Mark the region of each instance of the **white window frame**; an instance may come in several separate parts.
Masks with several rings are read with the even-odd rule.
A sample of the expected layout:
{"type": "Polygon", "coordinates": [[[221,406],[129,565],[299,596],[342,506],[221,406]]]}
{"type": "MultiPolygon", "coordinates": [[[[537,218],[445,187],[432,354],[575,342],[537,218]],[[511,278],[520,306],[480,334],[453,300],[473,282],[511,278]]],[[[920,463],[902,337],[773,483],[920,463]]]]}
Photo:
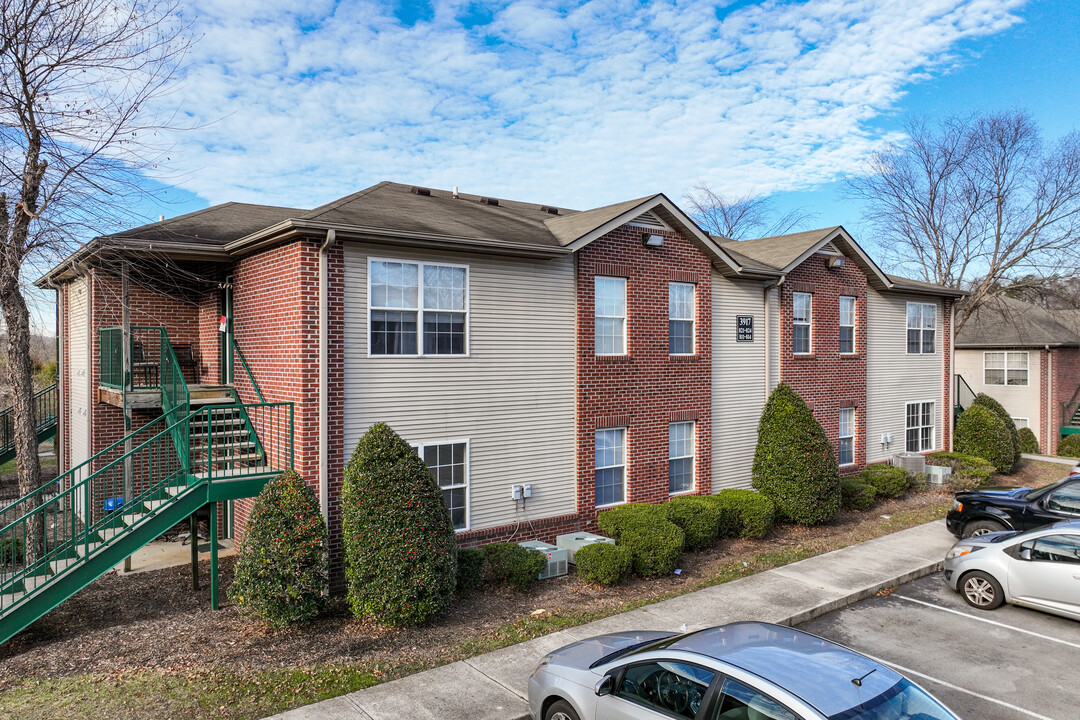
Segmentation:
{"type": "Polygon", "coordinates": [[[857,415],[855,407],[844,407],[839,408],[838,419],[838,442],[837,451],[838,464],[842,467],[851,466],[856,464],[855,441],[857,434],[857,415]],[[846,439],[850,440],[851,462],[840,462],[843,442],[846,439]],[[843,435],[843,417],[846,412],[850,412],[850,421],[848,429],[851,434],[843,435]]]}
{"type": "Polygon", "coordinates": [[[809,355],[813,354],[814,341],[813,324],[813,293],[794,292],[792,296],[792,355],[809,355]],[[797,351],[795,348],[795,338],[794,327],[800,325],[804,325],[808,328],[807,335],[807,351],[797,351]],[[807,319],[804,323],[795,319],[795,298],[799,296],[805,296],[807,299],[807,319]]]}
{"type": "Polygon", "coordinates": [[[905,451],[910,452],[930,452],[936,450],[936,430],[937,414],[936,401],[932,400],[924,401],[910,401],[905,404],[905,451]],[[909,426],[907,420],[910,414],[908,410],[911,405],[915,405],[919,406],[918,410],[920,422],[923,414],[922,406],[927,404],[931,406],[930,416],[931,424],[927,426],[922,424],[914,426],[909,426]],[[914,450],[909,450],[907,444],[907,432],[913,429],[919,429],[919,448],[914,450]],[[922,447],[922,429],[930,427],[930,446],[927,448],[922,447]]]}
{"type": "Polygon", "coordinates": [[[842,355],[852,355],[857,354],[856,328],[857,326],[857,298],[854,296],[840,295],[838,301],[838,352],[842,355]],[[840,331],[847,327],[851,327],[851,351],[846,351],[840,350],[840,331]],[[851,312],[851,324],[847,325],[843,323],[843,316],[842,307],[845,299],[850,300],[852,305],[851,312]]]}
{"type": "Polygon", "coordinates": [[[668,335],[669,355],[676,356],[692,356],[696,354],[696,311],[697,289],[694,283],[670,281],[668,284],[669,290],[669,305],[668,312],[669,328],[668,335]],[[671,352],[670,335],[670,321],[675,321],[690,322],[690,327],[691,347],[690,352],[684,353],[677,353],[671,352]],[[684,286],[690,288],[690,316],[685,318],[681,317],[674,317],[671,312],[671,305],[670,298],[671,288],[675,286],[684,286]]]}
{"type": "Polygon", "coordinates": [[[905,308],[905,332],[904,341],[905,349],[907,354],[937,354],[938,341],[938,305],[935,303],[930,303],[907,301],[905,308]],[[908,332],[914,330],[919,330],[919,338],[918,351],[912,352],[909,346],[908,339],[908,332]],[[934,316],[934,326],[931,328],[923,327],[922,317],[927,307],[933,308],[934,316]],[[910,308],[914,305],[920,307],[919,320],[919,327],[915,328],[910,326],[910,308]],[[933,350],[928,352],[923,350],[924,342],[924,333],[929,330],[934,332],[933,350]]]}
{"type": "Polygon", "coordinates": [[[626,503],[628,494],[627,487],[629,461],[628,452],[628,427],[620,426],[616,427],[595,428],[594,433],[594,442],[593,446],[594,460],[594,476],[593,480],[594,498],[594,507],[599,508],[604,508],[618,506],[626,503]],[[595,443],[597,435],[602,432],[611,432],[620,430],[622,434],[622,464],[600,466],[595,464],[595,443]],[[622,468],[622,500],[611,503],[599,504],[596,494],[597,471],[612,468],[622,468]]]}
{"type": "Polygon", "coordinates": [[[627,355],[628,330],[627,326],[628,282],[627,278],[619,276],[597,275],[594,278],[594,355],[599,356],[623,356],[627,355]],[[622,283],[622,315],[600,315],[597,300],[597,284],[598,280],[615,280],[622,283]],[[621,351],[608,353],[599,352],[597,347],[596,322],[600,319],[616,319],[621,321],[622,335],[622,342],[621,351]]]}
{"type": "Polygon", "coordinates": [[[367,271],[367,343],[368,357],[379,358],[410,357],[425,357],[456,358],[469,357],[471,351],[470,308],[471,273],[469,264],[434,261],[423,261],[395,258],[369,257],[367,271]],[[427,312],[451,312],[464,314],[464,353],[442,353],[424,354],[424,270],[426,266],[457,268],[465,270],[464,303],[464,311],[431,309],[427,312]],[[372,305],[372,265],[377,262],[406,264],[417,266],[417,308],[395,308],[372,305]],[[417,315],[417,352],[413,354],[393,354],[373,353],[371,340],[372,326],[372,311],[415,311],[417,315]]]}
{"type": "Polygon", "coordinates": [[[669,423],[669,438],[668,459],[669,477],[668,475],[669,487],[668,485],[669,495],[673,496],[693,493],[696,489],[696,421],[681,421],[669,423]],[[690,459],[690,476],[691,480],[690,487],[684,490],[671,491],[671,469],[670,462],[673,460],[682,460],[685,459],[690,459]],[[671,429],[677,425],[688,425],[690,434],[690,455],[671,456],[671,450],[670,437],[671,429]]]}
{"type": "Polygon", "coordinates": [[[998,387],[1027,387],[1030,382],[1030,356],[1028,351],[1012,351],[1003,350],[999,351],[983,351],[983,384],[998,387]],[[1003,366],[999,368],[987,368],[988,355],[1002,355],[1003,366]],[[1009,370],[1016,371],[1022,370],[1025,374],[1023,383],[1009,383],[1009,370]],[[987,376],[987,370],[1000,370],[1002,374],[1002,382],[990,382],[987,376]],[[1024,366],[1015,368],[1010,366],[1010,360],[1013,356],[1017,357],[1024,356],[1024,366]]]}
{"type": "MultiPolygon", "coordinates": [[[[469,439],[457,439],[453,440],[443,440],[415,443],[411,445],[423,462],[423,451],[426,447],[446,445],[465,444],[465,456],[464,463],[465,481],[463,486],[465,490],[465,526],[461,528],[455,528],[455,532],[465,532],[471,528],[471,443],[469,439]]],[[[444,488],[439,486],[440,492],[447,489],[455,489],[463,485],[455,485],[444,488]]]]}
{"type": "Polygon", "coordinates": [[[1018,430],[1022,428],[1030,428],[1030,418],[1024,417],[1012,417],[1013,422],[1018,430]]]}

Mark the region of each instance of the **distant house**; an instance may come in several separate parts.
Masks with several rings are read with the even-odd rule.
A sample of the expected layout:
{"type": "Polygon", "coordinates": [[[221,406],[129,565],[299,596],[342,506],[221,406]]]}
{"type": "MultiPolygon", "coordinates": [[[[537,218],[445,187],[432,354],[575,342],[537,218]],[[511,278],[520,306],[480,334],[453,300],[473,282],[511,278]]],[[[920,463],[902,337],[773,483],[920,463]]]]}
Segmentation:
{"type": "Polygon", "coordinates": [[[1076,311],[1055,311],[1007,297],[999,297],[979,307],[956,336],[957,402],[963,408],[971,393],[985,393],[1001,402],[1019,427],[1030,427],[1038,439],[1042,452],[1055,453],[1059,439],[1067,434],[1080,432],[1080,317],[1076,311]]]}

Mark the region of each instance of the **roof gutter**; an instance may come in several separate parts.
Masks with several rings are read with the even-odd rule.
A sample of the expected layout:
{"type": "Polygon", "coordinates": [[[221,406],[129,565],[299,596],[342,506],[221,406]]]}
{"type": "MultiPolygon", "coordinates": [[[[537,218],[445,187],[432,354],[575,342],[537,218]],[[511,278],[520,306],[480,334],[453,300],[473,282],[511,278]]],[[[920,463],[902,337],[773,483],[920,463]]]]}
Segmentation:
{"type": "Polygon", "coordinates": [[[328,307],[328,254],[338,240],[335,229],[329,229],[319,249],[319,392],[319,471],[319,494],[320,510],[324,520],[329,521],[328,501],[329,497],[328,404],[329,391],[328,384],[329,374],[328,321],[329,316],[328,307]]]}

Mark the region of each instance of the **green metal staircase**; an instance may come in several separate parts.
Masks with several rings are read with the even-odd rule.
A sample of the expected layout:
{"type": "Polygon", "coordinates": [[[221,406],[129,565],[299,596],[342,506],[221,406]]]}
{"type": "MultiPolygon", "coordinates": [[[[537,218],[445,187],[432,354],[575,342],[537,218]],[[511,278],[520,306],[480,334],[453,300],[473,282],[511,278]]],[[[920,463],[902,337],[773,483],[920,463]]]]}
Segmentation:
{"type": "MultiPolygon", "coordinates": [[[[38,444],[56,436],[58,421],[58,385],[54,383],[33,394],[33,404],[35,416],[35,428],[38,444]]],[[[8,407],[0,410],[0,466],[15,458],[14,407],[8,407]]]]}
{"type": "Polygon", "coordinates": [[[1069,401],[1061,404],[1061,424],[1059,430],[1061,438],[1073,434],[1080,434],[1080,387],[1078,387],[1069,401]]]}

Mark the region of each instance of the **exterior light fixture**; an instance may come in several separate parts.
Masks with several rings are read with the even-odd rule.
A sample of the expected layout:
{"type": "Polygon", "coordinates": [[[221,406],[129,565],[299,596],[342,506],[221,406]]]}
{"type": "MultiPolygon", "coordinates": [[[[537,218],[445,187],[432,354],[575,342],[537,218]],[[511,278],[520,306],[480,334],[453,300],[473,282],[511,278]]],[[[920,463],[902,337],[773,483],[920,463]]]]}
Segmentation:
{"type": "Polygon", "coordinates": [[[827,263],[827,267],[831,269],[844,266],[845,262],[845,258],[842,256],[833,256],[828,258],[827,263]]]}
{"type": "Polygon", "coordinates": [[[662,235],[657,234],[645,233],[642,237],[643,244],[647,247],[659,247],[663,245],[664,239],[662,235]]]}

